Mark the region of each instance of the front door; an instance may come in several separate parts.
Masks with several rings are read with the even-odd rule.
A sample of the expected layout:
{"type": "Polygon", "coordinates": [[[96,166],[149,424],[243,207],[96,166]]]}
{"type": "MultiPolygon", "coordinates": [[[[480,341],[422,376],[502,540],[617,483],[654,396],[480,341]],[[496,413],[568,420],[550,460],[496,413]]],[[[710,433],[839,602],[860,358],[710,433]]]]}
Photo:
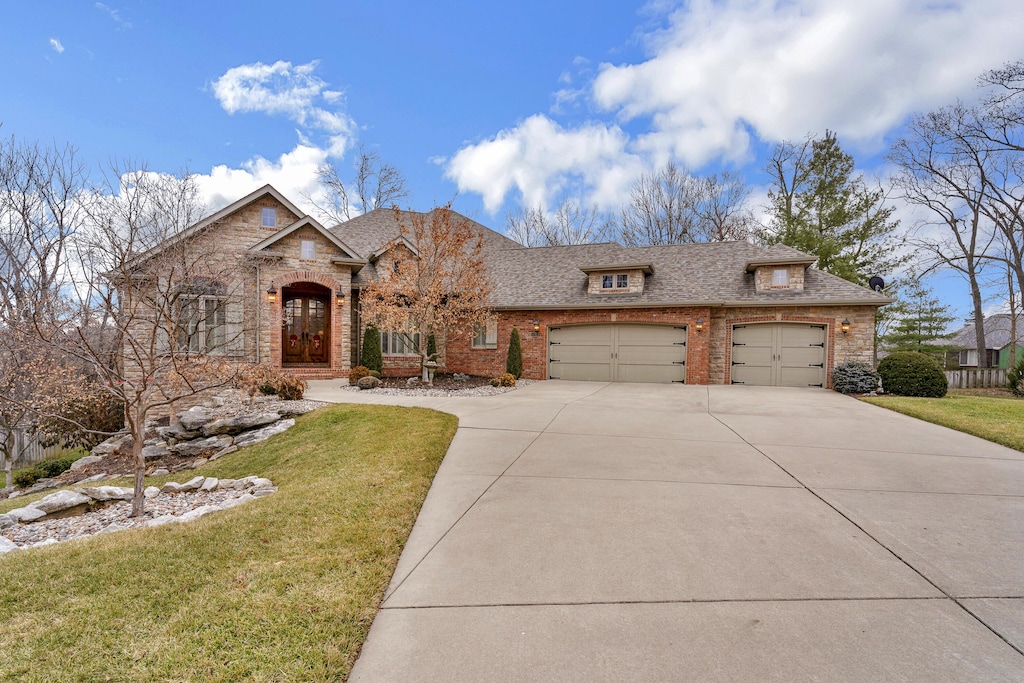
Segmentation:
{"type": "Polygon", "coordinates": [[[282,360],[284,364],[324,364],[328,363],[329,333],[330,326],[328,298],[302,294],[285,297],[282,324],[282,360]]]}

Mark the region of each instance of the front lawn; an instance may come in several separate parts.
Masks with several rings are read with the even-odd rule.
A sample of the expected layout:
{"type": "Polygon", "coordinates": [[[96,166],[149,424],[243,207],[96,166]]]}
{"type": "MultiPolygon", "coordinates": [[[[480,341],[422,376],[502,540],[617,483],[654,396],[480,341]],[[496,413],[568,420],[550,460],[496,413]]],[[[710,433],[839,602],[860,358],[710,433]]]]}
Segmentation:
{"type": "Polygon", "coordinates": [[[919,398],[888,396],[863,398],[864,401],[924,420],[983,438],[1020,451],[1024,451],[1024,400],[1010,397],[1002,398],[989,396],[956,394],[952,393],[943,398],[919,398]]]}
{"type": "MultiPolygon", "coordinates": [[[[457,418],[424,409],[343,405],[324,408],[298,419],[295,427],[265,443],[247,448],[194,471],[207,476],[236,479],[251,473],[269,477],[281,488],[277,494],[186,524],[123,532],[0,556],[0,680],[49,681],[305,681],[344,680],[354,662],[433,477],[454,434],[457,418]]],[[[191,478],[192,471],[170,479],[191,478]]]]}

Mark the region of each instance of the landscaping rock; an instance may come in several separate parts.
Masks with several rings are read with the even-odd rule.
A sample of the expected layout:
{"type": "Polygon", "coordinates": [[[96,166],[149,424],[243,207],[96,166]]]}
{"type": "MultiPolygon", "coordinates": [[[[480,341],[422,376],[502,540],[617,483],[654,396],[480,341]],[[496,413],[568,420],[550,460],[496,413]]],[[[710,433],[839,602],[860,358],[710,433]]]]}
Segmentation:
{"type": "Polygon", "coordinates": [[[97,456],[107,455],[120,450],[132,442],[132,437],[128,434],[118,434],[107,439],[96,446],[91,451],[92,455],[97,456]]]}
{"type": "Polygon", "coordinates": [[[379,387],[381,383],[379,378],[372,376],[366,376],[361,378],[357,382],[357,386],[363,390],[373,389],[379,387]]]}
{"type": "Polygon", "coordinates": [[[273,486],[273,483],[270,479],[258,477],[252,481],[252,488],[257,489],[265,488],[273,486]]]}
{"type": "Polygon", "coordinates": [[[223,490],[234,489],[236,480],[232,479],[220,479],[218,482],[218,489],[223,490]]]}
{"type": "Polygon", "coordinates": [[[230,436],[216,436],[203,439],[181,442],[170,448],[171,451],[180,456],[186,457],[197,456],[201,454],[218,451],[232,444],[232,440],[230,436]]]}
{"type": "Polygon", "coordinates": [[[197,431],[215,419],[213,411],[208,408],[200,406],[195,406],[183,412],[178,415],[180,425],[184,430],[191,431],[197,431]]]}
{"type": "Polygon", "coordinates": [[[248,493],[245,493],[238,497],[227,501],[221,504],[221,509],[228,509],[256,500],[256,496],[248,493]]]}
{"type": "Polygon", "coordinates": [[[102,480],[108,478],[109,475],[105,473],[99,473],[74,482],[75,484],[89,483],[102,480]]]}
{"type": "Polygon", "coordinates": [[[145,446],[142,450],[143,459],[155,459],[164,457],[169,454],[168,444],[164,441],[160,440],[153,444],[145,446]]]}
{"type": "Polygon", "coordinates": [[[17,522],[26,523],[37,520],[46,515],[45,512],[34,507],[23,507],[8,511],[7,516],[14,518],[17,522]]]}
{"type": "Polygon", "coordinates": [[[105,534],[123,530],[130,528],[131,527],[124,526],[115,522],[108,525],[98,532],[98,534],[105,534]]]}
{"type": "Polygon", "coordinates": [[[134,496],[134,489],[126,487],[102,486],[96,487],[84,487],[76,490],[80,493],[97,501],[119,500],[126,501],[132,500],[134,496]]]}
{"type": "Polygon", "coordinates": [[[18,550],[19,548],[15,543],[3,537],[0,537],[0,555],[2,555],[12,551],[18,550]]]}
{"type": "Polygon", "coordinates": [[[181,490],[181,484],[174,482],[167,482],[161,487],[160,492],[163,493],[176,493],[181,490]]]}
{"type": "Polygon", "coordinates": [[[209,458],[199,458],[191,463],[191,468],[193,469],[201,467],[209,462],[209,458]]]}
{"type": "Polygon", "coordinates": [[[161,427],[156,430],[159,435],[165,439],[173,439],[177,441],[191,440],[202,436],[201,430],[190,430],[186,429],[180,424],[174,424],[166,427],[161,427]]]}
{"type": "Polygon", "coordinates": [[[146,499],[152,499],[156,497],[160,494],[161,490],[155,486],[150,486],[145,488],[143,494],[146,499]]]}
{"type": "Polygon", "coordinates": [[[252,490],[251,496],[258,498],[268,496],[273,494],[278,491],[278,487],[274,486],[270,486],[252,490]]]}
{"type": "Polygon", "coordinates": [[[223,434],[233,435],[274,423],[281,419],[280,415],[275,412],[241,415],[216,420],[202,427],[202,433],[206,436],[213,436],[223,434]]]}
{"type": "Polygon", "coordinates": [[[259,429],[244,433],[235,438],[233,445],[239,447],[243,447],[264,441],[292,427],[295,423],[295,419],[285,419],[269,426],[259,429]]]}
{"type": "Polygon", "coordinates": [[[12,526],[17,523],[17,520],[11,516],[7,514],[0,514],[0,529],[12,526]]]}
{"type": "Polygon", "coordinates": [[[151,476],[159,477],[160,476],[165,476],[170,474],[169,470],[165,468],[158,468],[151,473],[151,476]]]}
{"type": "Polygon", "coordinates": [[[103,458],[97,455],[89,455],[78,459],[68,468],[73,471],[94,463],[101,462],[103,458]]]}
{"type": "Polygon", "coordinates": [[[221,507],[213,505],[203,505],[183,514],[176,519],[181,523],[189,522],[212,513],[219,511],[221,507]]]}
{"type": "Polygon", "coordinates": [[[205,476],[197,476],[187,482],[179,485],[178,491],[181,492],[194,491],[199,490],[205,481],[205,476]]]}
{"type": "Polygon", "coordinates": [[[174,523],[178,521],[178,518],[173,515],[168,514],[149,520],[146,524],[147,527],[153,527],[165,525],[169,523],[174,523]]]}
{"type": "Polygon", "coordinates": [[[217,489],[219,482],[218,478],[212,477],[207,477],[200,488],[201,491],[212,491],[217,489]]]}
{"type": "Polygon", "coordinates": [[[47,514],[58,512],[89,503],[92,498],[74,491],[65,490],[56,492],[30,504],[30,506],[47,514]]]}

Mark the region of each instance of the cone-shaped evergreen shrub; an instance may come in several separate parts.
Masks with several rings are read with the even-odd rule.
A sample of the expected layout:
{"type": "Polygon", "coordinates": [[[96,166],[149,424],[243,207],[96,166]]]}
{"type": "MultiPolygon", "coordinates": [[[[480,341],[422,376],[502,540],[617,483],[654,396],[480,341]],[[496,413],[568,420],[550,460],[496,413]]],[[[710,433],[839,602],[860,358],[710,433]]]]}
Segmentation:
{"type": "Polygon", "coordinates": [[[382,372],[382,357],[380,333],[378,329],[372,325],[367,325],[365,329],[362,348],[360,358],[360,365],[379,373],[382,372]]]}
{"type": "Polygon", "coordinates": [[[506,373],[513,375],[517,380],[521,377],[523,370],[523,360],[520,336],[518,328],[512,328],[506,363],[506,373]]]}

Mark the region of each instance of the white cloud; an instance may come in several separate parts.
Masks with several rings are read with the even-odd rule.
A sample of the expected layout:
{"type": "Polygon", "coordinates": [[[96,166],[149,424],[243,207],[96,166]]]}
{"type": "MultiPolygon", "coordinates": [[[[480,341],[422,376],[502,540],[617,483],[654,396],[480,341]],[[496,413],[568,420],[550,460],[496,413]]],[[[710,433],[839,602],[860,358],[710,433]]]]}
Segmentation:
{"type": "Polygon", "coordinates": [[[101,2],[95,2],[95,8],[107,13],[117,26],[118,31],[132,28],[132,23],[123,19],[118,10],[107,5],[101,2]]]}
{"type": "Polygon", "coordinates": [[[327,83],[314,74],[318,61],[297,65],[280,60],[272,64],[254,63],[231,68],[212,83],[213,91],[222,108],[230,114],[256,112],[271,115],[283,115],[306,129],[308,133],[326,133],[328,137],[327,148],[332,156],[342,156],[351,140],[356,124],[345,113],[320,106],[321,102],[330,105],[338,104],[342,96],[340,92],[328,89],[327,83]]]}
{"type": "Polygon", "coordinates": [[[54,37],[49,38],[49,45],[55,52],[59,54],[63,53],[65,49],[60,40],[54,37]]]}
{"type": "Polygon", "coordinates": [[[577,182],[586,188],[586,200],[602,206],[614,206],[620,201],[621,179],[634,173],[641,167],[640,160],[626,151],[627,137],[618,127],[599,124],[587,124],[571,130],[564,129],[545,115],[533,115],[514,128],[502,131],[493,138],[461,149],[448,162],[445,175],[456,182],[460,190],[482,194],[486,210],[493,213],[498,209],[510,191],[517,190],[526,206],[546,205],[554,197],[577,182]]]}
{"type": "Polygon", "coordinates": [[[1024,4],[1016,0],[858,0],[693,0],[683,3],[653,2],[647,10],[666,13],[663,27],[646,35],[647,60],[631,64],[603,64],[583,88],[584,97],[563,78],[554,95],[554,115],[586,98],[594,108],[589,123],[567,128],[539,114],[484,141],[464,147],[451,157],[446,173],[464,190],[481,193],[489,212],[497,210],[511,190],[518,189],[527,203],[553,196],[555,190],[575,178],[597,196],[622,196],[636,177],[641,160],[648,168],[671,159],[697,170],[708,163],[743,163],[751,159],[754,139],[771,143],[832,129],[846,144],[874,152],[881,149],[884,136],[898,129],[912,112],[928,110],[974,94],[975,78],[985,70],[1020,57],[1019,27],[1024,24],[1024,4]]]}

